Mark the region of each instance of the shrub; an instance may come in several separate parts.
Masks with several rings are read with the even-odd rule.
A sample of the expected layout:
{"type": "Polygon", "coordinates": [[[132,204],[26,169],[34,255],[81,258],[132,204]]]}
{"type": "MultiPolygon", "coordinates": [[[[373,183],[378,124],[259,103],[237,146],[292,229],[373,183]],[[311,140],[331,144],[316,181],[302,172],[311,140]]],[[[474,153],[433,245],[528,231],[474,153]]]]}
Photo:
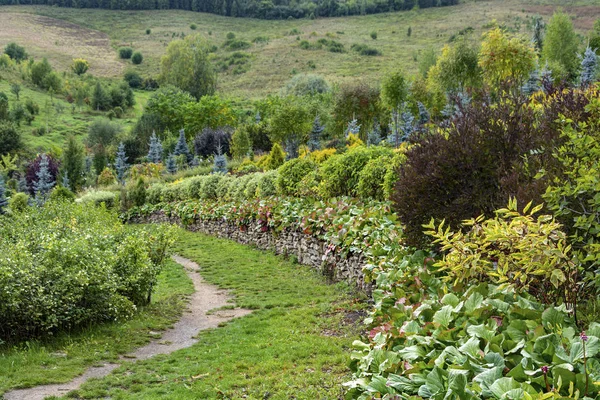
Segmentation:
{"type": "Polygon", "coordinates": [[[81,75],[85,74],[88,70],[89,68],[89,64],[87,60],[83,59],[79,58],[81,59],[73,59],[72,65],[71,66],[71,70],[77,75],[81,75]]]}
{"type": "Polygon", "coordinates": [[[54,188],[50,194],[50,200],[57,201],[61,201],[74,202],[76,197],[74,193],[70,190],[62,186],[58,186],[54,188]]]}
{"type": "Polygon", "coordinates": [[[13,60],[18,63],[27,59],[28,55],[24,47],[12,42],[5,46],[4,53],[13,60]]]}
{"type": "Polygon", "coordinates": [[[141,52],[134,52],[131,58],[133,64],[138,65],[142,63],[143,61],[143,56],[141,52]]]}
{"type": "Polygon", "coordinates": [[[102,171],[99,175],[97,181],[98,185],[101,186],[109,186],[114,184],[117,183],[116,177],[114,173],[110,168],[106,167],[102,171]]]}
{"type": "Polygon", "coordinates": [[[262,174],[258,173],[259,174],[252,174],[252,178],[249,179],[245,187],[244,192],[244,197],[247,199],[252,199],[256,197],[257,197],[257,190],[259,182],[260,179],[262,174]]]}
{"type": "Polygon", "coordinates": [[[330,92],[331,88],[325,79],[321,76],[310,74],[300,74],[294,76],[285,86],[283,91],[285,95],[305,96],[308,95],[313,96],[318,94],[322,94],[330,92]]]}
{"type": "Polygon", "coordinates": [[[279,194],[287,196],[293,196],[297,195],[300,183],[303,178],[312,171],[316,169],[317,165],[311,160],[307,158],[299,158],[286,161],[278,170],[277,189],[279,194]]]}
{"type": "Polygon", "coordinates": [[[218,198],[217,190],[219,186],[220,181],[223,179],[223,175],[219,174],[211,174],[205,178],[201,189],[200,198],[214,200],[218,198]]]}
{"type": "Polygon", "coordinates": [[[141,88],[143,84],[143,80],[139,73],[135,71],[126,71],[124,75],[124,81],[127,82],[130,87],[136,89],[141,88]]]}
{"type": "Polygon", "coordinates": [[[128,198],[131,202],[133,206],[143,206],[146,202],[147,195],[145,182],[143,178],[139,177],[134,187],[127,192],[128,198]]]}
{"type": "Polygon", "coordinates": [[[357,44],[352,44],[351,49],[355,51],[361,55],[368,56],[380,56],[381,54],[382,53],[378,50],[367,45],[357,44]]]}
{"type": "Polygon", "coordinates": [[[0,294],[0,336],[4,339],[21,340],[63,330],[105,321],[113,321],[130,317],[138,307],[147,304],[170,242],[167,231],[162,228],[146,231],[142,229],[131,230],[124,226],[115,214],[99,208],[50,201],[43,208],[33,207],[24,212],[11,215],[9,220],[0,222],[0,267],[3,290],[0,294]]]}
{"type": "Polygon", "coordinates": [[[229,32],[226,34],[226,38],[227,40],[231,40],[235,39],[236,36],[235,35],[233,32],[229,32]]]}
{"type": "Polygon", "coordinates": [[[192,30],[196,30],[197,29],[197,25],[193,23],[190,25],[190,29],[192,30]]]}
{"type": "Polygon", "coordinates": [[[233,176],[224,175],[226,176],[222,176],[222,178],[219,182],[216,189],[217,198],[225,200],[231,200],[230,196],[229,195],[230,193],[230,189],[236,179],[237,178],[231,177],[233,176]]]}
{"type": "Polygon", "coordinates": [[[130,47],[122,47],[118,49],[118,51],[119,57],[122,59],[129,59],[131,58],[133,53],[133,49],[130,47]]]}
{"type": "Polygon", "coordinates": [[[388,169],[387,167],[391,158],[390,156],[383,156],[369,160],[359,174],[359,178],[356,192],[358,197],[366,199],[371,198],[382,201],[385,200],[384,181],[388,169]]]}
{"type": "Polygon", "coordinates": [[[25,193],[16,193],[10,198],[9,203],[9,208],[12,213],[18,213],[22,212],[26,210],[29,204],[29,196],[25,193]]]}
{"type": "Polygon", "coordinates": [[[228,197],[233,200],[242,200],[245,198],[245,194],[246,186],[249,181],[254,178],[254,174],[248,174],[233,180],[231,185],[230,185],[228,193],[228,197]]]}
{"type": "Polygon", "coordinates": [[[370,37],[374,40],[376,40],[378,36],[376,31],[372,31],[370,34],[370,37]]]}
{"type": "Polygon", "coordinates": [[[151,34],[151,29],[146,29],[146,34],[149,35],[151,34]]]}
{"type": "Polygon", "coordinates": [[[370,160],[385,155],[392,155],[392,149],[379,146],[372,146],[368,147],[360,146],[350,149],[345,153],[333,156],[323,163],[321,167],[322,180],[320,188],[321,195],[325,197],[350,196],[355,196],[357,192],[358,183],[361,171],[370,160]]]}
{"type": "Polygon", "coordinates": [[[5,121],[0,121],[0,155],[17,152],[22,149],[24,145],[21,136],[13,122],[5,121]]]}
{"type": "Polygon", "coordinates": [[[279,143],[275,143],[272,148],[268,156],[264,160],[264,167],[266,170],[270,170],[279,168],[285,161],[285,153],[283,149],[279,143]]]}
{"type": "Polygon", "coordinates": [[[105,148],[115,143],[117,136],[123,129],[117,124],[105,119],[96,119],[90,126],[88,132],[88,136],[86,140],[88,146],[93,147],[98,145],[105,148]]]}
{"type": "Polygon", "coordinates": [[[86,193],[76,200],[77,203],[86,204],[91,204],[97,206],[103,205],[107,208],[113,208],[117,206],[117,195],[113,192],[98,190],[91,190],[86,193]]]}
{"type": "Polygon", "coordinates": [[[390,199],[395,187],[396,183],[399,179],[399,172],[402,166],[406,160],[406,156],[404,152],[398,152],[390,159],[386,167],[386,172],[383,181],[383,185],[384,199],[390,199]]]}
{"type": "Polygon", "coordinates": [[[202,187],[206,179],[206,176],[196,176],[188,179],[188,198],[193,199],[200,199],[202,196],[202,187]]]}
{"type": "Polygon", "coordinates": [[[151,204],[157,204],[163,202],[162,197],[165,186],[164,184],[152,184],[147,191],[147,202],[151,204]]]}
{"type": "Polygon", "coordinates": [[[276,185],[278,177],[278,170],[272,170],[263,173],[259,175],[258,182],[256,190],[256,195],[258,198],[262,198],[270,196],[275,196],[277,193],[277,187],[276,185]]]}
{"type": "Polygon", "coordinates": [[[195,153],[203,158],[207,158],[218,153],[218,149],[220,146],[222,154],[230,154],[231,130],[228,128],[217,128],[219,129],[204,128],[202,132],[195,137],[194,142],[195,153]]]}

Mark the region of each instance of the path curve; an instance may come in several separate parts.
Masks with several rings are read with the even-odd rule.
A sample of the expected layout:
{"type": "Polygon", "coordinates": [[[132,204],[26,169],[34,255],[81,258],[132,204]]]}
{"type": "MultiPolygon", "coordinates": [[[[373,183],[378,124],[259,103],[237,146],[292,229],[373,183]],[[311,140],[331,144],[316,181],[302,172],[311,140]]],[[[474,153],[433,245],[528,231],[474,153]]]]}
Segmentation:
{"type": "MultiPolygon", "coordinates": [[[[165,331],[160,339],[153,340],[148,344],[121,358],[123,362],[148,359],[157,354],[167,354],[190,346],[197,342],[196,336],[200,331],[217,327],[220,323],[249,314],[253,310],[239,309],[231,309],[208,312],[214,309],[230,305],[230,298],[225,290],[221,290],[216,286],[206,283],[198,273],[200,267],[195,262],[179,256],[173,256],[173,260],[183,266],[194,285],[195,291],[191,296],[188,308],[172,329],[165,331]]],[[[8,392],[4,396],[4,400],[42,400],[50,396],[61,396],[70,391],[77,389],[90,378],[100,378],[108,375],[121,364],[107,363],[98,367],[90,367],[81,375],[66,383],[38,386],[26,389],[20,389],[8,392]]]]}

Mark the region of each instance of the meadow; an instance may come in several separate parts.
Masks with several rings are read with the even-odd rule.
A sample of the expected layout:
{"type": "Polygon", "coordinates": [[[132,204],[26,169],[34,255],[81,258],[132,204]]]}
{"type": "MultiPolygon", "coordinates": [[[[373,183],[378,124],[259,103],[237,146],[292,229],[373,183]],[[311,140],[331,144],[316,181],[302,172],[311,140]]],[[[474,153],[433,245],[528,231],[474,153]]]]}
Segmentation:
{"type": "Polygon", "coordinates": [[[90,62],[90,72],[99,76],[118,78],[126,69],[135,69],[145,76],[158,75],[160,58],[164,53],[168,43],[185,35],[200,33],[219,49],[213,55],[215,62],[230,62],[231,55],[237,51],[248,55],[249,69],[242,73],[232,66],[219,74],[218,92],[244,99],[256,99],[277,91],[294,75],[300,73],[315,73],[335,84],[351,83],[360,80],[376,83],[389,72],[400,67],[408,74],[416,73],[421,54],[429,48],[438,51],[461,31],[472,30],[474,39],[489,29],[493,20],[514,32],[529,36],[531,31],[531,16],[542,15],[546,20],[560,5],[573,16],[575,28],[580,32],[588,31],[600,14],[593,0],[567,2],[552,0],[535,1],[511,0],[466,1],[457,6],[372,15],[334,18],[275,21],[231,18],[214,15],[182,11],[120,11],[32,6],[3,6],[1,16],[0,47],[17,38],[36,58],[48,57],[52,64],[66,68],[74,57],[86,57],[90,62]],[[303,50],[298,44],[304,40],[315,42],[320,39],[334,40],[344,45],[345,51],[341,53],[319,50],[303,50]],[[145,60],[139,67],[118,59],[116,49],[121,46],[130,46],[143,53],[145,60]],[[229,32],[249,44],[249,49],[231,50],[222,47],[229,32]],[[367,45],[381,51],[381,56],[362,56],[351,50],[352,44],[367,45]],[[374,31],[377,39],[370,37],[374,31]]]}

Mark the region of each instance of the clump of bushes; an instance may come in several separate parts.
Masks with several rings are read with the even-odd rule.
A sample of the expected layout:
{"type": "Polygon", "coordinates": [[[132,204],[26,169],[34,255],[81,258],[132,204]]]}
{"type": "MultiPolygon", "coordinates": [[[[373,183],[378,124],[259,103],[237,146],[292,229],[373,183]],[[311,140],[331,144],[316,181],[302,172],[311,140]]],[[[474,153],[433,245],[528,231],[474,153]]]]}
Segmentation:
{"type": "Polygon", "coordinates": [[[102,208],[50,201],[43,207],[32,207],[8,217],[0,215],[0,285],[3,289],[0,293],[0,337],[4,340],[21,340],[94,323],[124,319],[132,316],[137,307],[148,303],[170,241],[167,232],[160,228],[152,232],[139,229],[134,231],[125,227],[114,214],[102,208]]]}
{"type": "Polygon", "coordinates": [[[138,65],[142,63],[143,61],[143,56],[141,52],[134,52],[131,58],[133,64],[138,65]]]}
{"type": "Polygon", "coordinates": [[[379,50],[364,44],[352,44],[351,49],[364,56],[379,56],[383,54],[379,51],[379,50]]]}
{"type": "Polygon", "coordinates": [[[132,57],[133,53],[133,49],[130,47],[120,47],[118,50],[118,54],[121,59],[129,59],[132,57]]]}
{"type": "Polygon", "coordinates": [[[277,187],[278,193],[288,196],[297,195],[300,183],[305,176],[316,169],[316,165],[310,158],[299,158],[288,161],[279,168],[279,175],[277,181],[277,187]]]}

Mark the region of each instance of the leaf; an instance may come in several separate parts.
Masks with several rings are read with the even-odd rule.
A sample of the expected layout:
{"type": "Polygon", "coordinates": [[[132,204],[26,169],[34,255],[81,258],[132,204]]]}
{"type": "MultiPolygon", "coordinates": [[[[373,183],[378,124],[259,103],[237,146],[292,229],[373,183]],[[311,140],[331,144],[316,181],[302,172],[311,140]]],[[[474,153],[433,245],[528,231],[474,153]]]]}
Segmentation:
{"type": "Polygon", "coordinates": [[[542,321],[545,326],[552,327],[556,327],[563,326],[565,322],[566,315],[562,312],[553,307],[552,307],[545,310],[542,314],[542,321]]]}
{"type": "Polygon", "coordinates": [[[436,312],[433,317],[433,322],[447,328],[450,324],[452,321],[452,313],[453,307],[448,305],[446,305],[436,312]]]}
{"type": "Polygon", "coordinates": [[[474,292],[474,293],[470,295],[468,299],[466,300],[464,305],[466,314],[470,315],[471,314],[476,310],[480,308],[483,302],[484,298],[480,293],[476,292],[474,292]]]}
{"type": "Polygon", "coordinates": [[[496,399],[501,399],[510,391],[516,389],[521,389],[520,384],[512,378],[507,377],[503,377],[495,381],[490,387],[490,391],[496,399]]]}
{"type": "Polygon", "coordinates": [[[447,372],[437,367],[434,367],[431,372],[427,375],[426,382],[426,386],[432,395],[439,393],[445,392],[445,388],[444,379],[447,372]]]}
{"type": "Polygon", "coordinates": [[[426,352],[422,347],[415,345],[409,346],[397,351],[397,353],[403,360],[407,361],[412,362],[420,358],[425,356],[426,352]]]}
{"type": "Polygon", "coordinates": [[[479,345],[479,339],[475,337],[472,337],[465,343],[460,347],[459,346],[459,351],[460,351],[469,355],[474,358],[481,358],[480,351],[481,351],[479,345]]]}
{"type": "Polygon", "coordinates": [[[449,305],[453,307],[455,307],[459,304],[460,300],[457,296],[451,293],[448,293],[442,298],[441,303],[445,305],[449,305]]]}

